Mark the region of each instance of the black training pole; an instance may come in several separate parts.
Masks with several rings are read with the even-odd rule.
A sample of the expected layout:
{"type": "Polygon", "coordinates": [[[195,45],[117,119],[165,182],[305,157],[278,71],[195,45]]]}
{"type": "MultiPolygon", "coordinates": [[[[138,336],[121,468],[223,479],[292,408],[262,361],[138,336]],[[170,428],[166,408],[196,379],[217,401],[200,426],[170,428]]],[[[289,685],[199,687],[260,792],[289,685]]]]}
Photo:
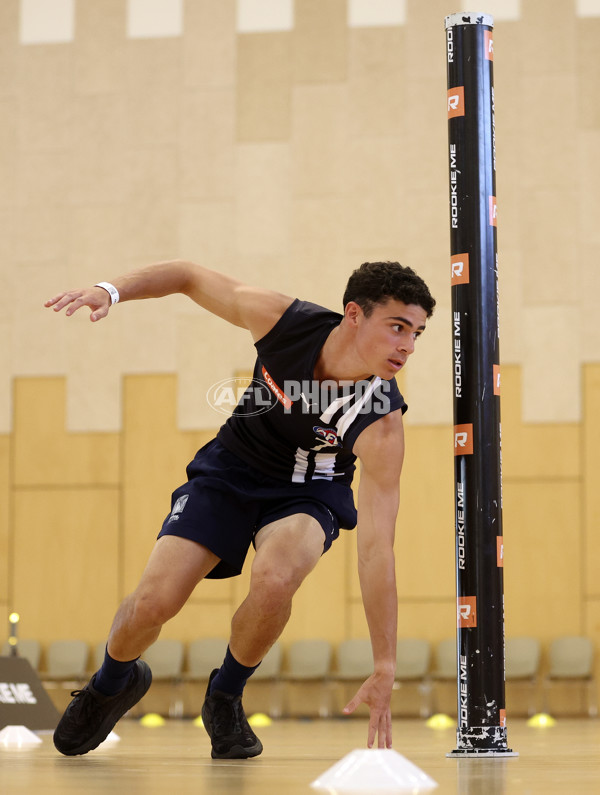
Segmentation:
{"type": "Polygon", "coordinates": [[[479,13],[456,13],[446,18],[447,49],[452,308],[453,322],[454,422],[456,550],[458,701],[457,747],[449,756],[513,755],[507,744],[504,666],[503,566],[497,253],[496,230],[495,139],[493,72],[493,17],[479,13]]]}

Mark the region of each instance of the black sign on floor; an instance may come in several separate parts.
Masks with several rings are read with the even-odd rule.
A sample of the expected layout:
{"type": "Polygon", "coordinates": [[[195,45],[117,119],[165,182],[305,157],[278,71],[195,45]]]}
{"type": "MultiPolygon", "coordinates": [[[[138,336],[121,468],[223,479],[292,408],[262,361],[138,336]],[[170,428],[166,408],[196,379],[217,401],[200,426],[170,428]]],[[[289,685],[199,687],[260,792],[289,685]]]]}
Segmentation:
{"type": "Polygon", "coordinates": [[[58,722],[60,716],[57,709],[44,689],[38,676],[27,659],[16,656],[0,656],[0,730],[9,725],[22,725],[32,731],[54,730],[58,722]]]}

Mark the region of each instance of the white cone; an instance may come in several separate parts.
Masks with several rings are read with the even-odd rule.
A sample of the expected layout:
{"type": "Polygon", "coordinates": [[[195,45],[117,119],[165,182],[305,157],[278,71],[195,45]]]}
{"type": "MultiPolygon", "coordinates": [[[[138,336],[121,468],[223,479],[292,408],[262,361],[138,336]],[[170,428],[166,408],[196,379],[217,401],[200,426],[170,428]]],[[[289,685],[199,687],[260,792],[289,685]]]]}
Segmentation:
{"type": "Polygon", "coordinates": [[[120,736],[118,735],[113,731],[111,731],[104,741],[100,744],[102,745],[115,743],[120,741],[120,736]]]}
{"type": "Polygon", "coordinates": [[[19,748],[35,746],[43,741],[35,734],[23,725],[7,725],[0,733],[0,747],[5,748],[19,748]]]}
{"type": "Polygon", "coordinates": [[[351,752],[313,782],[310,787],[332,793],[350,793],[367,792],[371,795],[384,795],[388,793],[417,793],[432,789],[438,786],[436,782],[403,756],[391,749],[364,749],[351,752]]]}

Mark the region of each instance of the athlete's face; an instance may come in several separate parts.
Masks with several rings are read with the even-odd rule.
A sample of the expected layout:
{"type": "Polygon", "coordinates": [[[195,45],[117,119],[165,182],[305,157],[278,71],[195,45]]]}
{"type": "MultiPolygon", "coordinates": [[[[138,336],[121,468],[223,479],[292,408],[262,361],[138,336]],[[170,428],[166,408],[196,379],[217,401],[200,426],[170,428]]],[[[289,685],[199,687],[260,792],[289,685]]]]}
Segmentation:
{"type": "Polygon", "coordinates": [[[389,298],[385,303],[376,305],[370,315],[366,317],[360,308],[356,306],[356,349],[359,356],[364,362],[369,373],[388,380],[398,373],[406,363],[410,355],[414,352],[416,340],[425,329],[427,317],[426,311],[420,305],[408,304],[389,298]]]}

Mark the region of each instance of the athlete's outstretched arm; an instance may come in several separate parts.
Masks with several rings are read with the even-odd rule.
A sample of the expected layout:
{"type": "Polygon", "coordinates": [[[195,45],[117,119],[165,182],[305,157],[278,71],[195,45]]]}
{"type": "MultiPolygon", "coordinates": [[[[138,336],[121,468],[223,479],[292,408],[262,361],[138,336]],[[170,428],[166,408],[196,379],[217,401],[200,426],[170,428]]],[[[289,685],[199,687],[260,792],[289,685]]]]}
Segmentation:
{"type": "Polygon", "coordinates": [[[370,715],[367,745],[372,748],[377,736],[379,748],[392,747],[392,730],[390,700],[395,677],[397,626],[397,592],[395,574],[394,544],[395,526],[399,500],[399,481],[404,451],[402,413],[398,410],[374,422],[362,432],[353,448],[362,463],[358,495],[358,568],[363,602],[373,649],[374,671],[343,711],[349,715],[362,703],[368,704],[370,715]]]}
{"type": "MultiPolygon", "coordinates": [[[[205,309],[235,325],[248,329],[257,341],[270,330],[293,300],[289,297],[271,290],[251,287],[229,276],[187,261],[175,260],[154,264],[115,278],[110,283],[119,291],[119,302],[160,297],[177,293],[185,294],[205,309]]],[[[91,308],[90,319],[94,322],[107,316],[111,303],[110,295],[105,288],[94,286],[60,293],[45,302],[45,307],[53,307],[56,312],[66,308],[66,314],[71,315],[83,306],[91,308]]]]}

